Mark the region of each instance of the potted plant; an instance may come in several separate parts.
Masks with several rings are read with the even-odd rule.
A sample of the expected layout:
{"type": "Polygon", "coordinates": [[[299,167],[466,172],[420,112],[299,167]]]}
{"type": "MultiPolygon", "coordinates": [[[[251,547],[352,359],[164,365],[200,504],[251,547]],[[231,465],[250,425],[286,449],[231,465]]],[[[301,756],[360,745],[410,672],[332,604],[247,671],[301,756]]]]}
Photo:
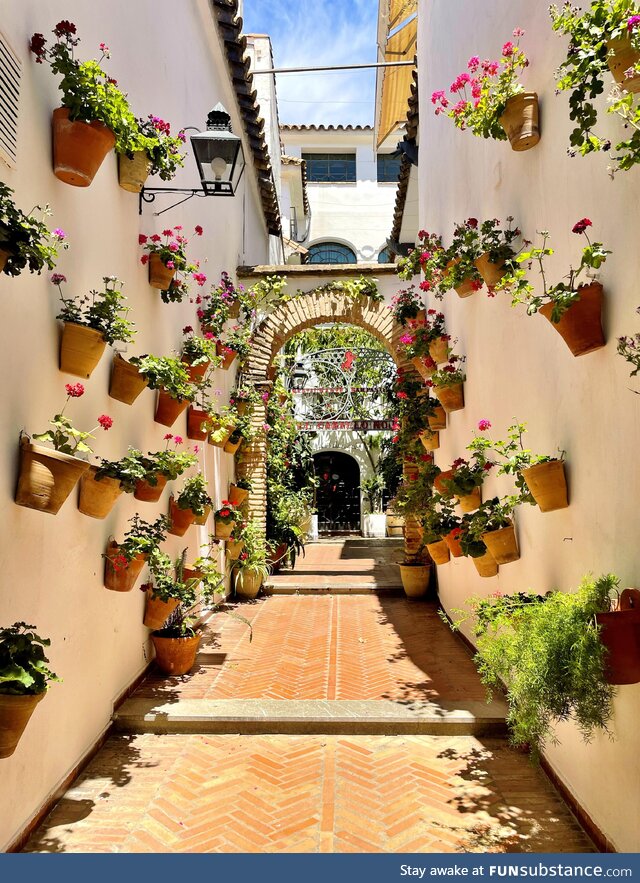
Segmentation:
{"type": "Polygon", "coordinates": [[[241,285],[235,286],[227,272],[223,272],[219,284],[211,287],[210,292],[201,296],[201,302],[196,312],[204,334],[211,334],[215,337],[219,337],[222,333],[225,324],[228,320],[239,316],[240,307],[244,306],[246,299],[245,288],[241,285]]]}
{"type": "Polygon", "coordinates": [[[122,294],[123,283],[115,277],[103,277],[104,291],[91,290],[89,295],[65,298],[61,285],[67,281],[63,274],[53,273],[50,281],[58,287],[63,308],[56,318],[62,320],[64,324],[60,347],[60,371],[85,378],[89,377],[98,363],[107,344],[112,345],[117,342],[129,343],[134,339],[133,324],[127,319],[128,309],[124,304],[126,299],[122,294]]]}
{"type": "MultiPolygon", "coordinates": [[[[410,250],[406,256],[398,259],[397,264],[397,274],[400,279],[409,281],[416,275],[422,272],[427,285],[420,284],[420,290],[431,290],[431,284],[438,275],[443,266],[444,251],[441,236],[422,230],[418,232],[418,241],[416,246],[410,250]]],[[[414,297],[413,285],[406,291],[409,296],[409,303],[414,297]]],[[[419,313],[410,311],[405,318],[419,318],[419,313]]],[[[404,324],[399,316],[394,314],[394,318],[404,324]]],[[[420,307],[424,306],[420,300],[420,307]]],[[[392,300],[392,308],[394,305],[394,300],[392,300]]],[[[397,306],[401,306],[400,301],[397,306]]]]}
{"type": "Polygon", "coordinates": [[[117,145],[119,183],[122,188],[130,192],[140,193],[148,175],[159,175],[162,180],[169,181],[175,176],[179,167],[184,166],[184,156],[182,152],[186,138],[183,129],[172,137],[170,124],[158,117],[150,114],[146,119],[136,119],[136,128],[127,142],[117,145]]]}
{"type": "MultiPolygon", "coordinates": [[[[227,442],[223,445],[223,450],[230,454],[235,454],[241,446],[243,442],[251,442],[255,435],[255,431],[252,427],[250,416],[236,416],[232,430],[227,442]]],[[[269,424],[263,424],[264,427],[269,426],[269,424]]]]}
{"type": "MultiPolygon", "coordinates": [[[[448,500],[437,494],[433,494],[426,502],[422,512],[421,523],[423,531],[422,539],[430,556],[436,565],[442,565],[448,563],[450,559],[451,549],[446,537],[459,527],[459,521],[454,514],[452,506],[448,500]]],[[[458,551],[456,545],[454,551],[458,551]]]]}
{"type": "Polygon", "coordinates": [[[181,452],[176,449],[183,443],[182,437],[168,433],[163,437],[166,443],[165,450],[143,455],[138,451],[129,451],[130,456],[140,459],[145,470],[144,477],[137,479],[133,498],[146,502],[158,502],[168,480],[174,480],[196,463],[196,457],[193,453],[181,452]],[[169,443],[174,443],[174,449],[169,449],[169,443]]]}
{"type": "Polygon", "coordinates": [[[426,384],[430,387],[447,413],[464,409],[464,389],[463,385],[466,378],[464,367],[465,358],[452,354],[443,368],[436,370],[426,384]]]}
{"type": "Polygon", "coordinates": [[[16,622],[11,627],[0,628],[0,759],[13,755],[20,739],[37,705],[46,693],[50,682],[61,680],[47,667],[49,661],[43,648],[50,646],[50,639],[43,639],[36,634],[35,626],[22,622],[16,622]]]}
{"type": "MultiPolygon", "coordinates": [[[[75,429],[64,412],[71,398],[81,397],[84,393],[83,384],[65,384],[67,397],[64,407],[50,422],[53,429],[32,435],[34,440],[47,443],[51,448],[35,444],[25,435],[20,437],[20,466],[15,501],[18,505],[55,515],[68,497],[84,472],[89,468],[89,463],[79,458],[77,453],[91,453],[91,448],[87,443],[87,439],[94,439],[93,433],[75,429]]],[[[112,418],[102,414],[98,419],[98,426],[107,431],[113,424],[112,418]]]]}
{"type": "Polygon", "coordinates": [[[217,348],[217,354],[221,359],[220,368],[227,371],[237,356],[242,364],[245,361],[251,351],[251,328],[249,324],[244,325],[236,325],[230,331],[225,333],[224,339],[218,339],[216,344],[217,348]]]}
{"type": "Polygon", "coordinates": [[[243,477],[236,480],[236,482],[229,485],[229,501],[235,506],[240,506],[244,504],[253,488],[252,482],[247,477],[243,477]]]}
{"type": "Polygon", "coordinates": [[[399,565],[402,584],[407,598],[413,600],[424,597],[428,593],[431,565],[421,548],[414,554],[405,554],[405,558],[399,565]]]}
{"type": "Polygon", "coordinates": [[[606,649],[605,668],[605,675],[609,684],[618,685],[634,684],[640,682],[640,592],[636,589],[626,589],[618,593],[616,581],[616,591],[610,599],[610,607],[596,614],[596,621],[600,629],[599,637],[606,649]]]}
{"type": "Polygon", "coordinates": [[[479,539],[484,543],[498,565],[504,565],[519,560],[520,556],[512,515],[515,508],[521,501],[517,494],[502,498],[494,497],[479,506],[469,524],[469,531],[473,539],[479,539]]]}
{"type": "Polygon", "coordinates": [[[240,416],[244,416],[252,414],[257,404],[261,401],[261,397],[256,387],[245,383],[237,385],[235,389],[231,391],[229,398],[230,405],[235,409],[240,416]]]}
{"type": "Polygon", "coordinates": [[[429,310],[425,320],[409,320],[407,329],[399,339],[404,349],[407,357],[421,376],[427,380],[434,372],[438,364],[445,363],[448,359],[451,336],[446,333],[444,314],[435,310],[429,310]]]}
{"type": "Polygon", "coordinates": [[[521,267],[508,272],[496,288],[510,291],[513,304],[525,303],[529,315],[539,312],[548,320],[562,337],[574,356],[584,355],[605,346],[601,320],[603,297],[603,285],[595,280],[578,286],[579,277],[588,270],[597,271],[606,260],[606,256],[611,253],[598,242],[591,243],[586,231],[593,224],[589,218],[583,218],[573,226],[572,232],[586,237],[588,245],[583,249],[581,262],[575,270],[572,266],[564,280],[553,285],[548,283],[544,268],[544,259],[553,254],[553,249],[548,247],[549,232],[544,231],[540,234],[542,238],[541,246],[519,254],[514,260],[518,264],[535,262],[538,266],[542,282],[542,293],[534,295],[534,288],[521,267]]]}
{"type": "Polygon", "coordinates": [[[188,325],[183,328],[184,341],[182,346],[181,359],[186,366],[190,382],[199,383],[203,380],[210,366],[218,366],[220,362],[216,354],[216,344],[210,332],[201,337],[196,335],[192,326],[188,325]]]}
{"type": "Polygon", "coordinates": [[[431,97],[437,115],[446,114],[460,130],[469,129],[478,137],[509,141],[513,150],[523,151],[534,147],[539,141],[538,100],[536,92],[527,92],[518,80],[520,73],[530,64],[518,42],[525,32],[519,27],[513,30],[514,43],[510,40],[503,45],[500,60],[486,60],[481,62],[479,56],[473,56],[468,60],[467,69],[456,78],[450,88],[453,97],[448,99],[444,90],[434,91],[431,97]]]}
{"type": "MultiPolygon", "coordinates": [[[[149,284],[153,287],[161,290],[161,298],[165,303],[182,301],[188,292],[186,277],[190,275],[202,288],[206,281],[206,275],[199,272],[199,264],[188,261],[187,254],[188,239],[182,234],[182,228],[179,224],[177,227],[164,229],[161,234],[139,234],[138,241],[144,252],[140,260],[142,264],[149,266],[149,284]]],[[[203,228],[198,224],[194,231],[197,236],[203,236],[203,228]]]]}
{"type": "Polygon", "coordinates": [[[215,537],[218,539],[228,539],[233,533],[236,522],[242,521],[242,513],[228,500],[223,500],[221,506],[215,513],[215,537]]]}
{"type": "Polygon", "coordinates": [[[157,357],[150,354],[131,358],[130,363],[136,366],[140,375],[146,380],[149,388],[158,390],[158,396],[154,421],[167,426],[172,426],[180,415],[196,397],[198,389],[189,379],[189,374],[182,360],[170,357],[157,357]]]}
{"type": "Polygon", "coordinates": [[[230,438],[238,419],[237,412],[232,408],[225,406],[218,408],[211,406],[207,412],[208,442],[212,445],[217,447],[224,448],[230,438]]]}
{"type": "Polygon", "coordinates": [[[482,288],[483,281],[477,269],[475,262],[482,254],[482,249],[478,227],[478,219],[470,218],[464,222],[455,225],[451,246],[446,251],[447,262],[444,267],[441,279],[434,293],[437,298],[441,299],[446,291],[454,289],[460,298],[466,298],[482,288]]]}
{"type": "MultiPolygon", "coordinates": [[[[134,493],[140,484],[150,476],[157,480],[156,464],[152,454],[146,455],[130,447],[127,455],[119,460],[113,461],[102,458],[99,465],[91,465],[81,478],[78,508],[81,513],[94,518],[103,519],[108,515],[121,493],[134,493]]],[[[164,482],[159,492],[164,488],[164,482]]]]}
{"type": "Polygon", "coordinates": [[[514,241],[522,235],[518,227],[512,228],[513,219],[510,215],[507,219],[507,228],[502,228],[500,221],[496,219],[484,221],[479,226],[480,247],[481,253],[474,261],[476,267],[487,287],[491,292],[511,267],[516,253],[513,247],[514,241]]]}
{"type": "Polygon", "coordinates": [[[486,474],[495,464],[487,460],[482,451],[475,451],[472,458],[469,462],[463,458],[457,458],[452,464],[451,469],[446,476],[441,474],[442,494],[449,496],[455,496],[459,505],[464,513],[472,512],[479,507],[482,501],[481,489],[486,474]]]}
{"type": "Polygon", "coordinates": [[[362,481],[360,488],[369,506],[369,513],[364,515],[364,528],[363,533],[365,537],[386,537],[386,516],[383,510],[383,495],[385,488],[385,481],[382,475],[376,474],[371,477],[362,481]]]}
{"type": "Polygon", "coordinates": [[[395,321],[404,327],[409,320],[417,320],[426,316],[422,294],[416,290],[415,285],[411,285],[406,288],[398,290],[396,294],[392,297],[391,304],[392,315],[395,321]]]}
{"type": "MultiPolygon", "coordinates": [[[[252,599],[256,597],[263,583],[271,573],[271,569],[267,562],[267,553],[266,540],[262,529],[256,521],[249,521],[245,526],[242,532],[243,547],[234,566],[234,586],[236,594],[246,599],[252,599]]],[[[217,519],[216,515],[216,535],[218,535],[217,519]]]]}
{"type": "Polygon", "coordinates": [[[483,578],[489,578],[498,575],[498,565],[484,542],[476,537],[471,531],[473,523],[473,514],[464,514],[461,523],[460,544],[463,555],[471,558],[479,576],[483,578]]]}
{"type": "MultiPolygon", "coordinates": [[[[59,250],[68,248],[65,232],[59,228],[51,232],[44,223],[32,214],[25,214],[15,204],[12,198],[13,190],[0,181],[0,272],[10,276],[18,276],[27,267],[31,273],[41,273],[46,266],[51,271],[55,266],[59,250]]],[[[35,206],[32,212],[37,209],[45,216],[50,214],[48,207],[35,206]]]]}
{"type": "Polygon", "coordinates": [[[212,508],[213,503],[207,491],[207,483],[202,473],[198,473],[186,479],[182,490],[176,499],[170,497],[170,509],[169,518],[170,524],[169,533],[179,536],[183,536],[188,528],[193,523],[204,524],[212,508]]]}
{"type": "Polygon", "coordinates": [[[86,187],[90,185],[94,176],[107,154],[115,147],[127,142],[138,126],[130,109],[125,95],[101,67],[102,60],[109,57],[109,50],[104,43],[100,44],[102,55],[98,61],[79,62],[73,55],[79,41],[76,26],[68,21],[60,21],[53,30],[57,42],[49,48],[43,34],[35,33],[30,42],[30,50],[34,53],[37,63],[48,62],[53,73],[61,76],[59,87],[62,93],[62,106],[53,111],[53,153],[54,173],[61,181],[75,186],[86,187]]]}
{"type": "MultiPolygon", "coordinates": [[[[640,334],[636,333],[633,337],[624,335],[618,338],[617,345],[617,351],[633,368],[629,376],[632,377],[637,376],[640,372],[640,334]]],[[[640,313],[640,308],[637,308],[635,312],[640,313]]]]}
{"type": "Polygon", "coordinates": [[[165,541],[169,522],[165,516],[161,516],[152,523],[146,522],[136,514],[129,520],[130,528],[125,532],[123,541],[119,544],[113,539],[108,542],[105,558],[104,584],[106,588],[113,591],[124,592],[132,590],[146,562],[154,562],[160,554],[160,544],[165,541]]]}

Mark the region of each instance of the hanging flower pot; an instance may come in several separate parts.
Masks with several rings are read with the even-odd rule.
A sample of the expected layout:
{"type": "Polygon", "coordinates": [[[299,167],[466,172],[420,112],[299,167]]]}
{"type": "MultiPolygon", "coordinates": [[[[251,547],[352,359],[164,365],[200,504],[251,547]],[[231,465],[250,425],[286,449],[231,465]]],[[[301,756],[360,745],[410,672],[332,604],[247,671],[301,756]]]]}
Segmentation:
{"type": "Polygon", "coordinates": [[[519,560],[520,556],[514,527],[512,523],[508,526],[482,534],[481,538],[497,564],[502,565],[510,563],[514,561],[519,560]]]}
{"type": "Polygon", "coordinates": [[[188,407],[190,403],[188,399],[178,399],[174,398],[161,388],[158,392],[154,421],[165,426],[171,427],[177,419],[188,407]]]}
{"type": "Polygon", "coordinates": [[[112,150],[115,144],[115,135],[103,122],[95,121],[89,123],[69,120],[69,108],[62,107],[53,110],[53,163],[55,176],[64,182],[78,187],[88,187],[107,154],[112,150]]]}
{"type": "Polygon", "coordinates": [[[545,463],[541,463],[525,469],[521,473],[526,483],[528,488],[542,512],[553,511],[569,507],[564,462],[561,460],[552,460],[545,463]]]}
{"type": "Polygon", "coordinates": [[[192,365],[183,358],[182,361],[189,376],[189,381],[196,384],[202,381],[210,365],[210,360],[196,364],[198,365],[192,365]]]}
{"type": "Polygon", "coordinates": [[[247,413],[248,403],[246,400],[241,400],[236,403],[235,408],[239,416],[243,416],[247,413]]]}
{"type": "Polygon", "coordinates": [[[36,694],[15,695],[11,694],[0,694],[0,758],[10,757],[15,751],[21,737],[37,705],[46,694],[46,690],[36,694]]]}
{"type": "Polygon", "coordinates": [[[226,453],[233,454],[237,452],[241,445],[243,440],[241,436],[237,442],[228,441],[224,444],[223,449],[226,453]]]}
{"type": "Polygon", "coordinates": [[[234,426],[232,425],[224,426],[220,421],[212,421],[210,424],[208,439],[208,443],[213,446],[221,448],[224,448],[228,441],[234,430],[234,426]],[[221,434],[217,440],[213,440],[213,435],[218,433],[221,429],[225,431],[221,434]]]}
{"type": "Polygon", "coordinates": [[[195,517],[194,524],[199,525],[205,525],[207,521],[212,510],[212,506],[205,506],[204,511],[201,515],[195,517]]]}
{"type": "Polygon", "coordinates": [[[197,580],[198,582],[202,580],[203,576],[202,572],[199,569],[183,567],[183,578],[185,581],[190,580],[197,580]]]}
{"type": "Polygon", "coordinates": [[[473,261],[479,273],[482,277],[487,287],[492,288],[499,283],[507,271],[504,260],[499,263],[492,263],[489,258],[489,253],[487,252],[473,261]]]}
{"type": "Polygon", "coordinates": [[[496,576],[498,572],[498,565],[490,552],[487,551],[484,555],[472,558],[473,562],[480,577],[487,578],[496,576]]]}
{"type": "Polygon", "coordinates": [[[468,513],[476,510],[481,504],[482,500],[481,487],[476,487],[470,494],[462,496],[457,496],[457,501],[460,506],[463,513],[468,513]]]}
{"type": "Polygon", "coordinates": [[[234,361],[237,355],[236,351],[226,346],[218,340],[216,343],[216,352],[218,356],[222,358],[222,362],[219,367],[223,370],[228,370],[231,365],[234,361]]]}
{"type": "Polygon", "coordinates": [[[99,331],[76,323],[65,322],[61,339],[60,350],[60,371],[87,379],[96,367],[105,350],[106,342],[99,331]]]}
{"type": "Polygon", "coordinates": [[[508,99],[503,113],[500,118],[500,122],[510,142],[513,151],[525,151],[535,146],[540,141],[539,126],[539,109],[537,92],[521,92],[508,99]]]}
{"type": "Polygon", "coordinates": [[[440,405],[434,407],[434,414],[428,417],[429,426],[431,430],[442,430],[446,429],[447,423],[447,418],[445,409],[440,405]]]}
{"type": "Polygon", "coordinates": [[[132,590],[147,560],[147,555],[142,553],[130,560],[119,561],[119,545],[113,541],[108,544],[105,558],[104,587],[110,590],[120,592],[127,592],[132,590]]]}
{"type": "Polygon", "coordinates": [[[78,508],[82,514],[98,519],[104,519],[111,511],[116,501],[122,492],[122,488],[119,480],[107,477],[103,478],[99,481],[95,479],[97,466],[91,466],[80,478],[80,485],[78,508]]]}
{"type": "Polygon", "coordinates": [[[405,593],[408,598],[417,598],[422,597],[427,594],[429,585],[430,565],[413,565],[399,564],[402,583],[405,593]]]}
{"type": "Polygon", "coordinates": [[[553,303],[548,303],[541,306],[539,311],[562,337],[574,356],[584,355],[605,346],[605,341],[601,321],[601,316],[603,300],[603,286],[596,281],[578,288],[580,299],[569,306],[557,324],[551,321],[553,303]]]}
{"type": "Polygon", "coordinates": [[[460,538],[461,532],[460,528],[455,528],[443,538],[454,558],[465,557],[460,542],[460,538]]]}
{"type": "Polygon", "coordinates": [[[236,299],[230,304],[228,314],[229,319],[235,319],[239,318],[240,312],[240,301],[236,299]]]}
{"type": "Polygon", "coordinates": [[[148,628],[154,630],[160,630],[176,608],[180,602],[178,598],[171,598],[165,601],[157,597],[153,598],[153,587],[147,586],[146,593],[145,610],[143,624],[148,628]]]}
{"type": "Polygon", "coordinates": [[[228,499],[234,506],[238,506],[245,502],[248,499],[249,493],[248,489],[241,488],[233,483],[229,485],[229,494],[228,499]]]}
{"type": "Polygon", "coordinates": [[[162,672],[168,675],[175,676],[187,674],[194,666],[200,643],[200,635],[177,638],[163,637],[152,633],[151,638],[155,651],[155,661],[162,672]]]}
{"type": "Polygon", "coordinates": [[[465,279],[454,289],[460,298],[465,298],[470,296],[478,290],[474,283],[473,279],[465,279]]]}
{"type": "Polygon", "coordinates": [[[153,485],[148,481],[144,479],[138,480],[135,487],[134,498],[140,501],[147,502],[158,502],[167,483],[167,478],[160,473],[156,474],[157,483],[153,485]]]}
{"type": "Polygon", "coordinates": [[[119,154],[118,159],[118,164],[119,186],[129,192],[140,193],[149,175],[151,167],[151,161],[145,150],[133,151],[133,155],[130,159],[126,154],[119,154]]]}
{"type": "Polygon", "coordinates": [[[126,404],[132,404],[149,383],[139,372],[137,366],[131,364],[116,352],[113,360],[109,391],[109,396],[126,404]]]}
{"type": "Polygon", "coordinates": [[[242,570],[242,576],[240,579],[238,574],[235,575],[234,587],[236,595],[248,600],[252,600],[256,598],[262,586],[263,581],[263,577],[262,573],[253,571],[247,568],[242,570]]]}
{"type": "Polygon", "coordinates": [[[420,440],[425,450],[430,451],[437,450],[440,446],[439,433],[438,431],[424,430],[419,435],[420,440]]]}
{"type": "Polygon", "coordinates": [[[0,273],[2,273],[6,265],[7,261],[11,255],[11,252],[5,250],[0,247],[0,273]]]}
{"type": "Polygon", "coordinates": [[[218,539],[222,539],[226,540],[230,538],[234,529],[234,522],[230,521],[227,523],[216,517],[215,522],[215,537],[218,539]]]}
{"type": "Polygon", "coordinates": [[[89,463],[78,458],[49,448],[31,443],[27,436],[23,436],[20,441],[20,456],[19,475],[15,501],[18,505],[55,515],[69,496],[83,474],[89,467],[89,463]]]}
{"type": "Polygon", "coordinates": [[[606,672],[608,682],[615,685],[631,684],[640,682],[640,592],[636,589],[626,589],[621,592],[618,609],[614,611],[596,614],[596,619],[600,629],[600,639],[607,649],[606,672]]]}
{"type": "Polygon", "coordinates": [[[175,501],[172,494],[169,501],[169,515],[170,525],[168,532],[173,535],[182,537],[187,531],[190,526],[194,523],[195,515],[191,509],[181,509],[175,501]]]}
{"type": "Polygon", "coordinates": [[[430,343],[429,348],[429,354],[430,356],[436,364],[441,364],[447,362],[449,355],[449,340],[445,337],[439,337],[430,343]]]}
{"type": "Polygon", "coordinates": [[[230,539],[226,541],[226,552],[227,556],[231,559],[237,559],[244,547],[244,543],[242,540],[234,541],[230,539]]]}
{"type": "Polygon", "coordinates": [[[451,412],[463,409],[465,405],[464,400],[464,392],[463,383],[459,383],[452,386],[448,386],[434,387],[434,392],[443,407],[447,412],[451,412]]]}
{"type": "Polygon", "coordinates": [[[444,485],[444,481],[447,481],[453,478],[455,471],[454,469],[449,469],[442,472],[434,478],[434,487],[436,491],[440,494],[446,494],[446,489],[444,485]]]}
{"type": "Polygon", "coordinates": [[[609,52],[607,59],[608,66],[617,83],[621,84],[625,90],[631,93],[640,93],[640,75],[636,75],[629,78],[625,78],[625,72],[634,67],[640,58],[640,56],[633,46],[629,37],[625,37],[607,42],[607,48],[609,52]]]}
{"type": "Polygon", "coordinates": [[[411,359],[411,363],[420,376],[424,379],[428,379],[432,376],[435,371],[435,367],[430,368],[426,365],[421,357],[416,356],[411,359]]]}
{"type": "Polygon", "coordinates": [[[449,547],[444,539],[434,543],[428,543],[426,547],[431,557],[436,565],[442,565],[448,563],[450,559],[450,552],[449,547]]]}
{"type": "Polygon", "coordinates": [[[205,410],[195,408],[193,405],[189,405],[187,413],[187,438],[191,440],[206,440],[208,432],[206,428],[202,428],[209,416],[205,410]]]}
{"type": "Polygon", "coordinates": [[[170,286],[175,274],[175,269],[169,268],[164,264],[160,256],[156,251],[149,254],[149,260],[148,264],[149,270],[149,282],[150,286],[163,291],[167,290],[170,286]]]}

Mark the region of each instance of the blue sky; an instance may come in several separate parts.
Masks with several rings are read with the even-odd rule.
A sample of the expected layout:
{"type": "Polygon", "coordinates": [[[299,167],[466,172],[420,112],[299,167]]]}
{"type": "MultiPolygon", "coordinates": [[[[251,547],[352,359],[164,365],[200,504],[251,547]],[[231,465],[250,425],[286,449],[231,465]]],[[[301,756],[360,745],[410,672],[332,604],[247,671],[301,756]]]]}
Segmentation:
{"type": "MultiPolygon", "coordinates": [[[[244,32],[249,33],[265,33],[271,36],[276,67],[328,65],[376,62],[376,40],[378,0],[244,0],[244,32]]],[[[278,75],[277,82],[280,122],[311,124],[373,124],[375,90],[375,70],[360,71],[278,75]]]]}

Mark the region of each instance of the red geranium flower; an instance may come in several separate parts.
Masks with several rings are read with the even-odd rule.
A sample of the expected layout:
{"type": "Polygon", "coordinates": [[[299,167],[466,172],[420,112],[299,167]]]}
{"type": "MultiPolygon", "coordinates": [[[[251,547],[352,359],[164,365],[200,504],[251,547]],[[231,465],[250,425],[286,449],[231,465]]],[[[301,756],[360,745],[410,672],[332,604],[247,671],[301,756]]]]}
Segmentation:
{"type": "Polygon", "coordinates": [[[84,386],[80,382],[75,384],[66,384],[65,387],[68,396],[73,398],[80,397],[84,394],[85,390],[84,386]]]}
{"type": "Polygon", "coordinates": [[[583,234],[588,227],[592,226],[592,222],[589,218],[584,218],[575,223],[572,229],[572,232],[578,234],[583,234]]]}
{"type": "Polygon", "coordinates": [[[98,423],[105,431],[111,428],[113,424],[113,420],[109,415],[104,414],[98,417],[98,423]]]}

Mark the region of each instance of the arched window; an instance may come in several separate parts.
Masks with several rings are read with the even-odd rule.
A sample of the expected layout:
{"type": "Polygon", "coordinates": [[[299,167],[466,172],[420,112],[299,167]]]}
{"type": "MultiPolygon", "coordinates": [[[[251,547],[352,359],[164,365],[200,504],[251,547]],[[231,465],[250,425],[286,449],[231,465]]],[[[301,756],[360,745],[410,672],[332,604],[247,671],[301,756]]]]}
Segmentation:
{"type": "Polygon", "coordinates": [[[352,249],[347,246],[334,242],[325,242],[312,245],[309,248],[308,263],[331,264],[353,264],[357,263],[356,255],[352,249]]]}
{"type": "Polygon", "coordinates": [[[379,252],[378,257],[378,263],[383,264],[392,263],[390,252],[389,248],[384,248],[379,252]]]}

